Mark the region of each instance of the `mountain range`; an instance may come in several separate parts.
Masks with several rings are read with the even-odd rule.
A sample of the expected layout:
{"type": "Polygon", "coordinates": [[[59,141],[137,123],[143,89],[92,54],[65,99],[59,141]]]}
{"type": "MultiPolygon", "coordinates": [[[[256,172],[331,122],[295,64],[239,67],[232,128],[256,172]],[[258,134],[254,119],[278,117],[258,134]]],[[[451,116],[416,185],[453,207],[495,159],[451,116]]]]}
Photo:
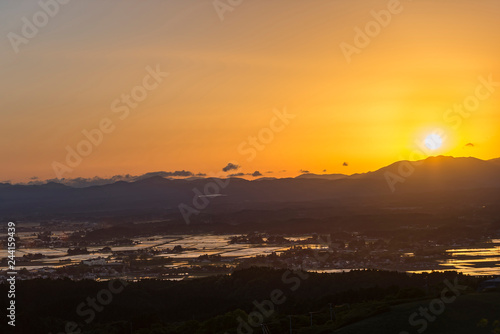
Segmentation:
{"type": "Polygon", "coordinates": [[[211,206],[221,209],[268,206],[274,203],[288,203],[314,201],[335,201],[349,199],[354,200],[380,197],[397,199],[401,195],[419,196],[423,194],[440,192],[473,191],[480,189],[500,189],[500,159],[484,160],[473,158],[458,158],[440,156],[414,162],[400,161],[372,172],[351,175],[335,174],[320,175],[314,174],[304,174],[294,178],[264,178],[251,181],[239,178],[219,179],[198,178],[186,179],[168,179],[158,175],[132,182],[119,181],[111,184],[81,188],[76,188],[53,182],[41,185],[22,185],[0,184],[0,217],[5,220],[24,218],[80,217],[126,215],[131,212],[144,215],[162,212],[178,212],[178,206],[182,204],[196,210],[211,206]]]}

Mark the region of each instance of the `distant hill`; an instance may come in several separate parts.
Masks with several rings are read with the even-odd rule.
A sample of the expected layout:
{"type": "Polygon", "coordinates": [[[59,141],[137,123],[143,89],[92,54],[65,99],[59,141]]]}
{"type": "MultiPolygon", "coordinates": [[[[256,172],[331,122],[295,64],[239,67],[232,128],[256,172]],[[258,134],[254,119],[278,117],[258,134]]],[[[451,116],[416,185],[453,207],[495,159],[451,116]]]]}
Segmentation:
{"type": "Polygon", "coordinates": [[[306,174],[296,178],[262,178],[252,181],[239,178],[223,179],[169,179],[156,175],[133,182],[118,181],[112,184],[82,188],[76,188],[52,182],[41,185],[20,185],[0,184],[0,215],[5,219],[28,216],[50,217],[54,214],[73,216],[77,214],[81,216],[105,213],[110,215],[125,214],[132,211],[142,213],[178,211],[178,205],[182,203],[193,206],[193,201],[203,203],[208,198],[226,208],[233,207],[243,207],[250,204],[255,206],[273,203],[287,203],[323,200],[333,201],[348,198],[353,199],[374,196],[393,196],[396,200],[402,194],[421,194],[438,191],[442,192],[459,190],[491,188],[500,188],[500,165],[498,159],[486,161],[474,158],[457,158],[438,156],[416,162],[400,161],[372,172],[348,176],[340,174],[319,175],[306,174]],[[225,195],[213,199],[215,194],[225,195]]]}
{"type": "Polygon", "coordinates": [[[402,191],[408,191],[412,192],[419,191],[495,187],[500,187],[500,158],[486,161],[470,157],[468,158],[457,158],[446,156],[437,156],[414,162],[406,161],[399,161],[387,166],[372,172],[351,175],[335,174],[303,174],[297,177],[303,179],[346,180],[362,180],[393,181],[397,188],[402,191]]]}
{"type": "Polygon", "coordinates": [[[296,177],[296,178],[309,179],[323,179],[334,180],[343,179],[348,177],[348,175],[340,174],[320,174],[306,173],[301,175],[296,177]]]}
{"type": "Polygon", "coordinates": [[[498,158],[489,160],[488,161],[493,163],[498,164],[500,165],[500,158],[498,158]]]}
{"type": "Polygon", "coordinates": [[[416,162],[400,161],[378,170],[374,172],[363,174],[361,178],[383,179],[392,176],[399,176],[404,178],[404,182],[401,182],[400,188],[406,191],[444,190],[492,187],[500,187],[500,164],[497,164],[493,161],[486,161],[470,157],[468,158],[457,158],[442,156],[432,157],[416,162]]]}

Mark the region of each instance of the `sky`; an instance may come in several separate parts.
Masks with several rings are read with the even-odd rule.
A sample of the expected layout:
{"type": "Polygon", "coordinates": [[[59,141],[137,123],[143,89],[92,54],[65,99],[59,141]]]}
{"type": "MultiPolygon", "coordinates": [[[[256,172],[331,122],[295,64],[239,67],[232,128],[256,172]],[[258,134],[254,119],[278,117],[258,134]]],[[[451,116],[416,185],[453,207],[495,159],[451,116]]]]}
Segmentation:
{"type": "Polygon", "coordinates": [[[374,170],[399,160],[416,160],[431,155],[473,156],[482,159],[497,158],[500,145],[500,2],[496,0],[401,0],[307,0],[252,1],[248,0],[148,0],[66,0],[18,1],[0,1],[0,134],[0,180],[20,182],[36,178],[42,179],[144,174],[153,171],[188,171],[210,175],[224,175],[222,168],[231,162],[243,173],[259,172],[266,176],[284,177],[298,175],[302,169],[315,173],[358,173],[374,170]],[[439,141],[442,146],[426,142],[426,138],[439,141]]]}

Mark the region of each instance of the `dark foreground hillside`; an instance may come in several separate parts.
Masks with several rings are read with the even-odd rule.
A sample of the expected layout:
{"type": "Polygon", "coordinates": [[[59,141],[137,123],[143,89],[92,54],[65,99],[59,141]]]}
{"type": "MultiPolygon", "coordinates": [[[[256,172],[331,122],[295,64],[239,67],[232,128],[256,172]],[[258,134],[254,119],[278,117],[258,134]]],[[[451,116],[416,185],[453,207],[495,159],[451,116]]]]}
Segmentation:
{"type": "MultiPolygon", "coordinates": [[[[413,319],[414,326],[407,319],[422,306],[439,313],[434,321],[427,321],[425,333],[492,333],[494,320],[500,320],[500,294],[496,292],[477,292],[480,282],[486,279],[466,276],[452,272],[413,275],[383,271],[357,271],[335,274],[320,274],[258,268],[235,271],[231,276],[220,276],[180,282],[151,280],[125,283],[117,281],[109,282],[58,280],[43,280],[19,281],[17,287],[17,315],[15,332],[2,321],[0,333],[104,333],[108,334],[135,333],[263,333],[289,333],[291,320],[293,333],[332,333],[337,330],[341,333],[415,333],[422,328],[424,316],[418,315],[413,319]],[[481,320],[484,327],[476,327],[481,320]],[[445,309],[439,309],[441,303],[445,309]]],[[[6,304],[1,306],[0,316],[5,319],[6,304]]],[[[0,285],[0,294],[7,294],[6,285],[0,285]]]]}
{"type": "Polygon", "coordinates": [[[419,312],[420,308],[428,308],[432,301],[431,299],[407,303],[392,307],[390,311],[361,321],[336,331],[335,333],[342,334],[373,333],[377,334],[394,333],[399,333],[403,334],[408,333],[459,333],[490,334],[500,333],[500,292],[492,292],[490,293],[474,293],[461,296],[445,307],[443,313],[437,315],[429,314],[431,320],[427,321],[424,316],[419,316],[414,320],[415,326],[412,326],[409,322],[409,316],[415,312],[419,312]]]}

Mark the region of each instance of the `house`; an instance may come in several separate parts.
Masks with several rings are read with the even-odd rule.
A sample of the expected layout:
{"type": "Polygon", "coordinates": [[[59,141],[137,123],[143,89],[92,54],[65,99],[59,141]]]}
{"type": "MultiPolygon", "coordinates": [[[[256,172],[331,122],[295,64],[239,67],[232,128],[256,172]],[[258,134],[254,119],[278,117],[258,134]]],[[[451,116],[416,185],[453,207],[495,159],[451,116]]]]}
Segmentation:
{"type": "Polygon", "coordinates": [[[85,260],[82,261],[82,264],[91,266],[102,265],[106,265],[106,259],[101,257],[97,258],[85,260]]]}

